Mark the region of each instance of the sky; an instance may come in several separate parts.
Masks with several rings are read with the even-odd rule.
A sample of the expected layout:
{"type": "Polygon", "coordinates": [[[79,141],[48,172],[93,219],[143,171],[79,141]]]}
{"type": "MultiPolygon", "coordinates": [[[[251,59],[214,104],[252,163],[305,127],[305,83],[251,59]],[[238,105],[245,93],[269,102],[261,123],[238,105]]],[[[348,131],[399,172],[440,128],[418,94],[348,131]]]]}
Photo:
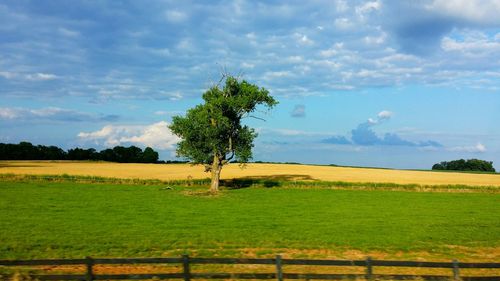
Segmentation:
{"type": "Polygon", "coordinates": [[[24,141],[45,145],[56,145],[65,149],[79,147],[100,149],[121,145],[149,146],[160,152],[161,160],[175,160],[175,147],[179,139],[167,129],[172,118],[201,103],[202,93],[218,81],[222,72],[229,72],[268,90],[280,103],[273,110],[256,112],[265,120],[249,119],[243,121],[259,133],[254,149],[254,160],[412,169],[430,169],[435,162],[475,158],[494,162],[495,169],[500,170],[500,0],[467,0],[273,1],[52,1],[7,0],[0,2],[0,142],[13,143],[24,141]]]}

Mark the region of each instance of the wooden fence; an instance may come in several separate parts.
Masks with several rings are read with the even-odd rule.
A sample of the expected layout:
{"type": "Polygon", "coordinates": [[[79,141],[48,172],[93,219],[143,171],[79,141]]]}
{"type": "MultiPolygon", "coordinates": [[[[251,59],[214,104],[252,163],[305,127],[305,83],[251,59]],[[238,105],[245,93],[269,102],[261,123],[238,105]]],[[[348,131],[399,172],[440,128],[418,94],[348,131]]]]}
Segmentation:
{"type": "Polygon", "coordinates": [[[500,269],[500,263],[481,263],[459,262],[455,260],[451,262],[390,261],[386,260],[374,260],[369,257],[365,260],[321,260],[299,259],[283,259],[279,254],[274,258],[263,259],[243,258],[201,258],[185,256],[174,258],[93,258],[89,257],[82,259],[13,260],[0,260],[0,266],[14,267],[19,266],[42,266],[85,265],[86,272],[79,274],[29,274],[32,278],[40,280],[79,280],[83,281],[104,280],[133,280],[156,279],[183,279],[187,281],[194,279],[275,279],[279,281],[286,279],[320,279],[327,280],[358,279],[375,280],[379,279],[392,280],[418,279],[429,280],[448,280],[481,281],[500,280],[497,270],[495,276],[460,276],[460,269],[500,269]],[[176,273],[121,274],[95,274],[92,268],[96,265],[128,265],[130,264],[177,264],[182,265],[182,272],[176,273]],[[197,264],[238,265],[273,265],[275,268],[274,272],[266,273],[196,273],[191,271],[191,266],[197,264]],[[364,268],[365,274],[331,274],[309,273],[287,273],[283,270],[285,265],[320,266],[355,266],[364,268]],[[377,266],[382,267],[403,267],[436,268],[450,269],[450,275],[404,275],[374,274],[373,268],[377,266]]]}

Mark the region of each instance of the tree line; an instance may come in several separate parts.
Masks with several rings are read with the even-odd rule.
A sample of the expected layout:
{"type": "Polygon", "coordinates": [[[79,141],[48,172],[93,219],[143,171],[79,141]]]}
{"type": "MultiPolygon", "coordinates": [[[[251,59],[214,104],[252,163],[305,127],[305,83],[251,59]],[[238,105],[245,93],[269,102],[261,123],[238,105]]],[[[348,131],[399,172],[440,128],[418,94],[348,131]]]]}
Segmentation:
{"type": "Polygon", "coordinates": [[[21,142],[18,144],[10,144],[0,143],[0,160],[83,160],[104,161],[126,163],[158,163],[159,154],[151,148],[147,146],[143,151],[141,148],[134,146],[127,147],[117,146],[99,151],[99,152],[93,148],[86,149],[80,148],[74,148],[66,151],[56,146],[33,145],[29,142],[21,142]]]}
{"type": "Polygon", "coordinates": [[[461,159],[457,160],[449,161],[444,161],[433,165],[431,170],[447,170],[470,171],[477,171],[492,172],[496,172],[493,166],[493,162],[476,159],[469,159],[467,160],[461,159]]]}

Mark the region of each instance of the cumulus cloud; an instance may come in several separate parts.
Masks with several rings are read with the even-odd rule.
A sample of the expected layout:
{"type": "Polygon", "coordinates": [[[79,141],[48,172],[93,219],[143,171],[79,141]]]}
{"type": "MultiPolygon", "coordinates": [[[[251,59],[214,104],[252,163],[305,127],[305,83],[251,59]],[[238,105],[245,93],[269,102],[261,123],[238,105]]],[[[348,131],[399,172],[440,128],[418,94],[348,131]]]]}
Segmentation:
{"type": "MultiPolygon", "coordinates": [[[[456,86],[486,79],[491,83],[497,83],[487,72],[498,72],[499,53],[494,33],[498,25],[498,1],[491,0],[473,1],[444,0],[414,1],[321,1],[286,2],[237,1],[231,4],[221,1],[191,5],[180,2],[156,1],[139,9],[130,6],[116,7],[108,3],[62,3],[61,11],[70,11],[68,16],[53,9],[50,21],[36,8],[37,3],[28,2],[18,5],[4,5],[0,11],[5,35],[13,39],[0,46],[0,53],[7,54],[0,62],[0,78],[5,96],[41,99],[48,97],[65,97],[71,91],[94,102],[107,102],[120,99],[168,99],[176,101],[182,98],[197,98],[206,86],[207,76],[216,75],[217,62],[236,72],[244,68],[246,78],[273,91],[275,95],[292,96],[328,95],[336,91],[349,91],[375,87],[452,83],[456,86]],[[467,30],[481,30],[489,36],[484,42],[461,40],[467,30]],[[84,24],[71,14],[80,10],[92,11],[88,15],[95,25],[84,24]],[[20,88],[17,80],[33,81],[20,88]],[[109,25],[105,19],[113,18],[116,25],[109,25]],[[440,52],[435,56],[425,56],[432,52],[440,52]],[[34,83],[52,80],[58,83],[34,83]],[[34,33],[38,40],[31,40],[34,33]],[[301,57],[301,61],[289,59],[301,57]],[[64,77],[55,74],[64,73],[64,77]]],[[[486,88],[486,83],[475,83],[486,88]]]]}
{"type": "Polygon", "coordinates": [[[377,118],[376,119],[372,118],[368,118],[367,122],[368,126],[374,125],[384,121],[388,120],[393,116],[393,112],[385,110],[383,110],[377,114],[377,118]]]}
{"type": "Polygon", "coordinates": [[[386,110],[384,110],[380,112],[377,115],[377,116],[379,119],[380,120],[386,120],[390,119],[393,115],[393,112],[386,110]]]}
{"type": "Polygon", "coordinates": [[[395,133],[387,133],[380,137],[376,134],[372,128],[377,125],[389,119],[393,116],[392,112],[385,110],[378,113],[376,120],[370,118],[365,122],[358,125],[355,129],[351,130],[352,140],[354,144],[369,146],[374,145],[402,146],[424,147],[426,146],[437,147],[441,147],[442,145],[435,141],[427,140],[429,141],[415,142],[409,141],[404,139],[395,133]]]}
{"type": "Polygon", "coordinates": [[[446,36],[441,40],[441,49],[447,52],[451,52],[460,53],[469,57],[490,57],[495,54],[500,52],[500,39],[495,37],[496,38],[490,38],[482,32],[466,32],[463,37],[459,39],[446,36]]]}
{"type": "Polygon", "coordinates": [[[176,143],[181,140],[169,130],[167,122],[163,121],[149,125],[105,125],[102,129],[92,132],[81,132],[77,135],[81,140],[86,141],[93,142],[97,144],[101,144],[107,146],[113,146],[125,144],[134,144],[144,146],[148,146],[153,148],[165,150],[174,149],[176,143]]]}
{"type": "Polygon", "coordinates": [[[355,10],[358,15],[358,16],[363,17],[367,14],[374,11],[380,10],[382,6],[381,2],[377,0],[378,1],[370,1],[356,7],[355,10]]]}
{"type": "Polygon", "coordinates": [[[297,104],[299,105],[295,105],[295,106],[292,112],[291,111],[291,116],[294,117],[298,118],[302,118],[306,116],[305,109],[305,105],[301,104],[297,104]]]}
{"type": "Polygon", "coordinates": [[[344,136],[333,136],[322,140],[321,142],[324,143],[331,144],[335,144],[346,145],[351,144],[353,143],[344,136]]]}
{"type": "Polygon", "coordinates": [[[44,121],[77,122],[113,121],[119,120],[119,116],[113,115],[94,114],[73,110],[54,107],[49,107],[37,109],[32,109],[16,107],[12,108],[6,107],[0,107],[0,119],[15,121],[34,121],[32,122],[44,121]]]}
{"type": "Polygon", "coordinates": [[[369,118],[367,121],[360,124],[355,128],[351,130],[351,140],[344,136],[335,136],[324,139],[320,142],[325,143],[344,145],[349,145],[351,144],[365,146],[381,145],[386,146],[397,146],[420,147],[442,147],[442,145],[436,141],[430,140],[417,142],[413,142],[405,139],[395,133],[386,133],[382,136],[379,136],[372,128],[388,120],[393,117],[394,113],[387,110],[383,110],[377,114],[377,119],[369,118]]]}
{"type": "Polygon", "coordinates": [[[300,45],[313,45],[314,43],[314,41],[309,38],[306,34],[296,33],[294,33],[293,37],[295,38],[296,42],[300,45]]]}

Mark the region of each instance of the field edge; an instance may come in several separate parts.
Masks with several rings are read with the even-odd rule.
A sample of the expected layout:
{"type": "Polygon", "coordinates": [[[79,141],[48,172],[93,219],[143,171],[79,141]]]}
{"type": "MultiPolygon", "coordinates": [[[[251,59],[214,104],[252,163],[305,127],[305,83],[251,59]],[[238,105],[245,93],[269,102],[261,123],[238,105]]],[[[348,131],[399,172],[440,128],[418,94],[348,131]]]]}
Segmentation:
{"type": "MultiPolygon", "coordinates": [[[[298,180],[276,177],[271,178],[253,177],[241,177],[243,178],[225,179],[221,179],[221,188],[228,190],[246,188],[252,187],[257,188],[315,188],[345,190],[377,190],[400,191],[429,192],[455,192],[470,193],[474,192],[489,193],[500,193],[500,186],[480,186],[456,184],[439,184],[435,185],[413,184],[407,184],[380,182],[357,182],[335,181],[311,180],[298,180]]],[[[77,183],[107,184],[148,185],[163,185],[167,187],[173,186],[194,187],[208,187],[210,183],[210,178],[200,179],[172,180],[130,178],[72,175],[68,174],[48,174],[44,175],[28,174],[0,173],[0,181],[27,182],[54,182],[77,183]]]]}

